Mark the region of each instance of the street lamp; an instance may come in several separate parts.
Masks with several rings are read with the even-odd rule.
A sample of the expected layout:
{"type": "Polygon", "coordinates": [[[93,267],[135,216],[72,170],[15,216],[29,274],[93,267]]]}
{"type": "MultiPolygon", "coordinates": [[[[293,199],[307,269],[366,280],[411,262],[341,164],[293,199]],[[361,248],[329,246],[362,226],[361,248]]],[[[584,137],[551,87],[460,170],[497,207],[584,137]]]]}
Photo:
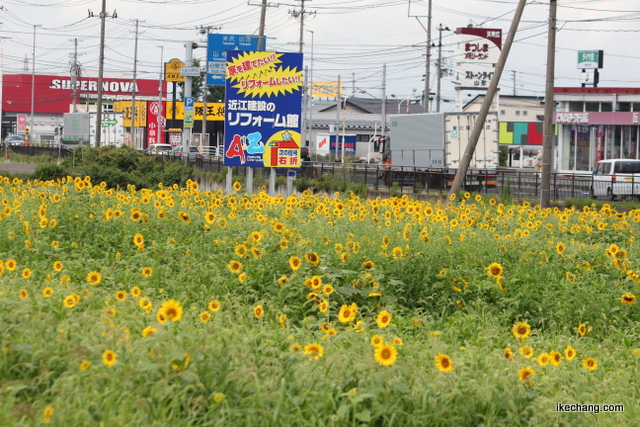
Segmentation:
{"type": "Polygon", "coordinates": [[[161,131],[162,127],[161,128],[162,113],[163,109],[162,108],[162,84],[164,71],[163,54],[163,47],[164,46],[160,45],[155,46],[161,49],[160,65],[159,82],[158,109],[157,110],[157,143],[162,143],[161,131]]]}
{"type": "Polygon", "coordinates": [[[418,90],[414,88],[410,94],[405,98],[401,100],[398,98],[393,94],[391,94],[391,97],[397,100],[398,104],[398,114],[400,114],[401,106],[402,103],[406,101],[406,112],[409,113],[410,107],[410,102],[411,98],[415,96],[418,90]]]}
{"type": "Polygon", "coordinates": [[[31,113],[30,117],[31,127],[30,132],[29,141],[31,141],[31,135],[35,135],[34,130],[34,108],[35,86],[35,55],[36,33],[36,28],[43,25],[33,25],[33,34],[32,57],[32,70],[31,93],[31,113]]]}
{"type": "Polygon", "coordinates": [[[341,151],[342,163],[345,164],[345,143],[346,121],[346,109],[347,101],[348,97],[352,96],[358,93],[366,93],[366,91],[362,90],[354,90],[350,93],[344,96],[343,107],[343,122],[342,143],[342,147],[341,151]]]}

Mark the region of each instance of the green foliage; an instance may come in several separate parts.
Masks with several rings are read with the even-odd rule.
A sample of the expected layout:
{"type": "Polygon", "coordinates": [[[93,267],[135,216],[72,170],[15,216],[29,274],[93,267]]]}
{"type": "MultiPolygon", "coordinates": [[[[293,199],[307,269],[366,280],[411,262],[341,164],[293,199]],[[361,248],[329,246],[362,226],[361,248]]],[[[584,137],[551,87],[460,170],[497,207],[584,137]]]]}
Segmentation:
{"type": "Polygon", "coordinates": [[[90,176],[95,183],[105,182],[108,187],[114,188],[118,187],[125,188],[129,183],[139,188],[156,188],[161,181],[164,185],[183,185],[192,175],[192,169],[178,160],[158,158],[149,156],[130,147],[126,146],[120,147],[104,146],[99,148],[81,147],[76,152],[75,159],[67,157],[62,164],[65,170],[75,171],[75,175],[90,176]],[[76,169],[71,169],[74,162],[76,169]]]}
{"type": "Polygon", "coordinates": [[[499,149],[499,165],[500,167],[504,167],[508,166],[508,146],[500,144],[499,149]]]}
{"type": "Polygon", "coordinates": [[[503,185],[501,189],[501,199],[504,204],[511,204],[513,201],[510,178],[507,178],[503,185]]]}
{"type": "Polygon", "coordinates": [[[42,181],[51,180],[55,180],[60,179],[68,175],[67,169],[54,163],[44,163],[38,165],[35,170],[33,174],[33,178],[42,181]]]}

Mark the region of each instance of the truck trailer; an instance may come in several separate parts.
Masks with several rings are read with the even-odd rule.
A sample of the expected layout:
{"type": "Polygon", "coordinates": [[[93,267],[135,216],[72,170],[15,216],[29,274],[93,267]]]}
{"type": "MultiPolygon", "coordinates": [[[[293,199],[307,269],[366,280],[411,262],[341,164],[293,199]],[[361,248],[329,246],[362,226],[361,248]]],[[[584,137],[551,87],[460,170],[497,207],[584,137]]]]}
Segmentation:
{"type": "MultiPolygon", "coordinates": [[[[475,113],[448,112],[417,114],[395,115],[390,116],[390,131],[389,140],[385,148],[385,169],[383,178],[388,186],[395,181],[401,182],[419,177],[426,188],[448,190],[452,184],[479,114],[475,113]],[[407,174],[415,175],[409,178],[407,174]]],[[[465,181],[464,188],[471,190],[479,190],[496,186],[496,173],[499,163],[498,133],[499,129],[497,113],[488,113],[471,160],[465,181]]]]}

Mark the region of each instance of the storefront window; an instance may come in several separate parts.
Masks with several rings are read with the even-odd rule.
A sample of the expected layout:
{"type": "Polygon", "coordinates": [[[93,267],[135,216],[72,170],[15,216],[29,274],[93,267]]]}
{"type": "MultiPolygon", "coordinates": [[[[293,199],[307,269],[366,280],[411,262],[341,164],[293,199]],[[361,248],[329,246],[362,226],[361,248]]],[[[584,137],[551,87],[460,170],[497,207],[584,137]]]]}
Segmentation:
{"type": "Polygon", "coordinates": [[[604,112],[612,112],[612,103],[601,103],[601,111],[604,112]]]}
{"type": "Polygon", "coordinates": [[[585,111],[590,112],[598,112],[599,110],[599,103],[595,102],[586,102],[585,105],[585,111]]]}
{"type": "Polygon", "coordinates": [[[584,109],[584,105],[582,102],[578,102],[572,101],[570,102],[569,103],[569,111],[574,112],[582,112],[584,109]]]}
{"type": "Polygon", "coordinates": [[[618,111],[624,112],[628,112],[631,111],[631,103],[627,102],[622,102],[618,103],[618,111]]]}

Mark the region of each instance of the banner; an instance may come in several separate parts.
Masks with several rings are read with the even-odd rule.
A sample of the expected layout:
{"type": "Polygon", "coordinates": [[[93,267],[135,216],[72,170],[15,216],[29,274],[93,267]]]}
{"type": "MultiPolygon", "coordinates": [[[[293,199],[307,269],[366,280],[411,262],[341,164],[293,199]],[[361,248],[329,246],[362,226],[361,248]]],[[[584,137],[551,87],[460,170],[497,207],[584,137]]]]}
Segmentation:
{"type": "Polygon", "coordinates": [[[227,51],[225,80],[226,86],[226,117],[224,131],[224,166],[282,167],[296,168],[300,166],[302,89],[303,85],[302,54],[296,53],[237,51],[227,51]]]}

